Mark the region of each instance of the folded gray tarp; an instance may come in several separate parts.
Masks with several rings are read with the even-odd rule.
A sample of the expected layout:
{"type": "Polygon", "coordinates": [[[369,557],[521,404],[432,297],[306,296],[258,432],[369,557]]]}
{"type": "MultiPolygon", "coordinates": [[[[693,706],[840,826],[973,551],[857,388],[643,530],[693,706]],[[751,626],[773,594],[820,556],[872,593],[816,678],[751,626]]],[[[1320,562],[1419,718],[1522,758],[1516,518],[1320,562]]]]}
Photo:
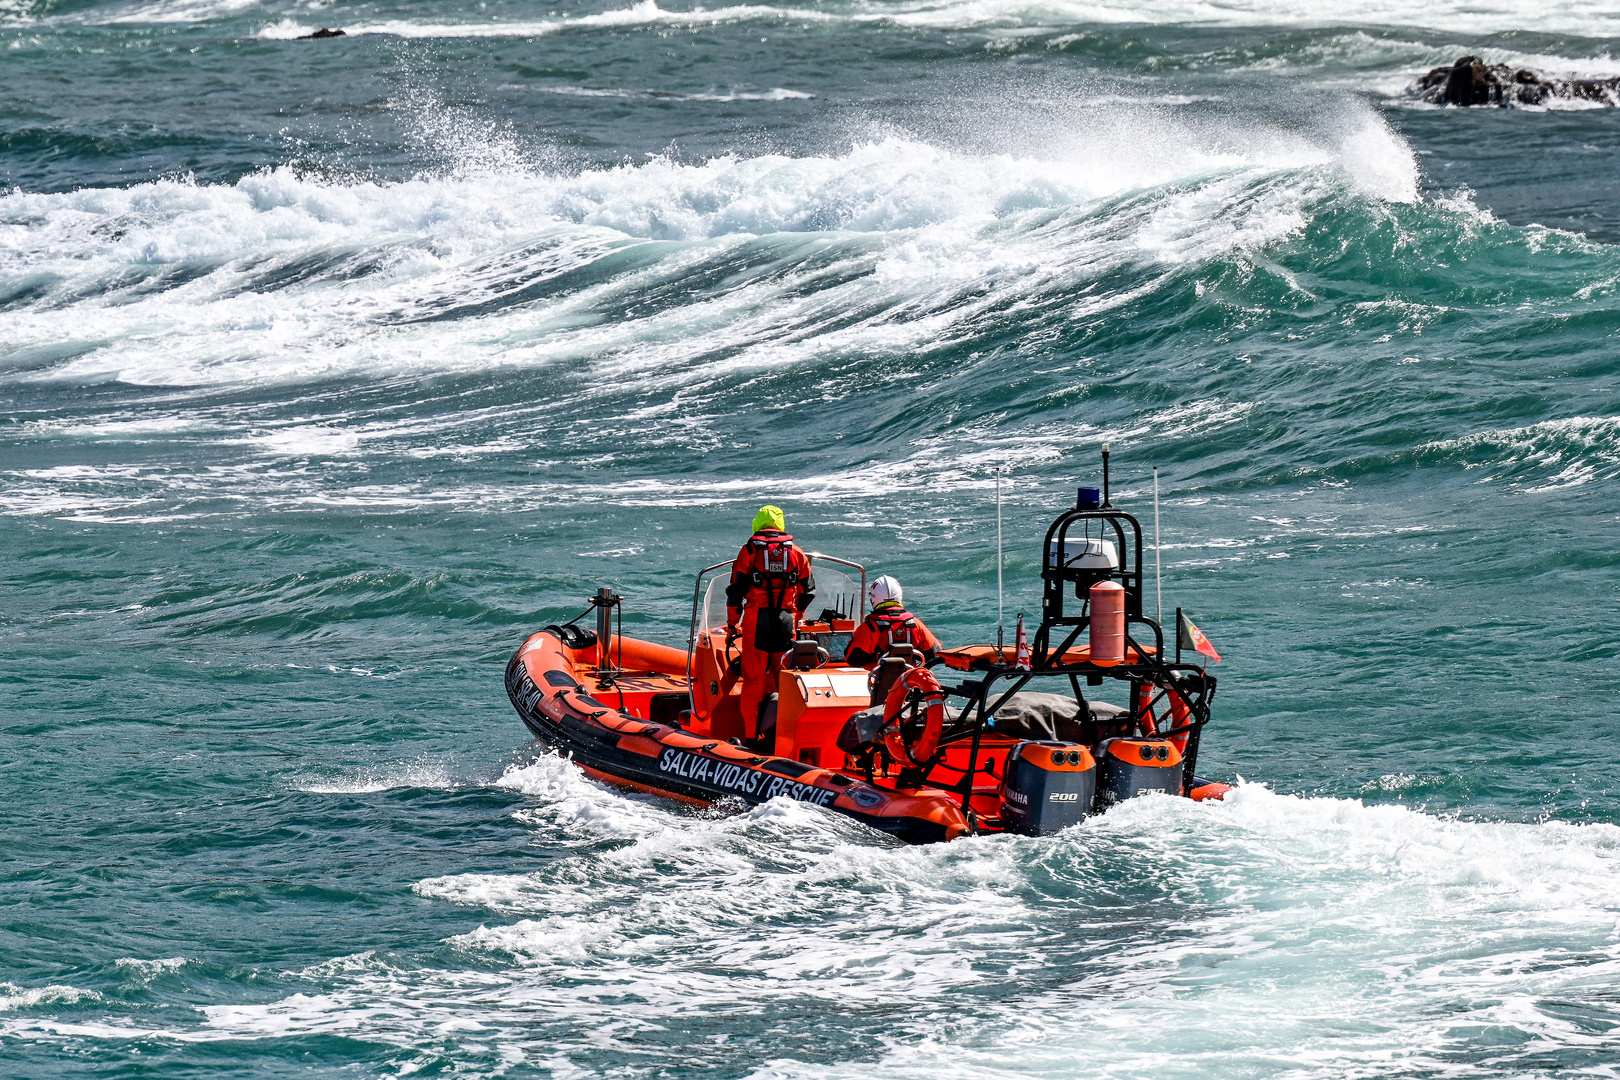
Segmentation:
{"type": "MultiPolygon", "coordinates": [[[[1010,738],[1043,741],[1084,742],[1085,734],[1079,721],[1080,705],[1073,697],[1060,694],[1036,692],[1021,692],[1014,695],[993,713],[992,730],[1010,738]]],[[[876,741],[882,724],[883,708],[875,706],[854,714],[846,725],[838,740],[840,748],[852,753],[860,746],[876,741]]],[[[1093,719],[1101,721],[1113,719],[1127,710],[1102,702],[1088,702],[1093,719]]],[[[946,706],[947,723],[959,719],[962,710],[953,706],[946,706]]]]}

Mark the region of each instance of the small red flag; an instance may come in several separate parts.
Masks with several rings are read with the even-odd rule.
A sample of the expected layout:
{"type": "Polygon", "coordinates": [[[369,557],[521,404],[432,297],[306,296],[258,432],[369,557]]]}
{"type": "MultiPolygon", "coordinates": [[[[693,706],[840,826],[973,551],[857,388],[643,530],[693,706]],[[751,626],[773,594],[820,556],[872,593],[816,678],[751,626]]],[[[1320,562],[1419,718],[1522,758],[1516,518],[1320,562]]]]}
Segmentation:
{"type": "Polygon", "coordinates": [[[1178,610],[1178,643],[1184,649],[1191,649],[1211,658],[1217,662],[1221,662],[1221,657],[1202,631],[1178,610]]]}

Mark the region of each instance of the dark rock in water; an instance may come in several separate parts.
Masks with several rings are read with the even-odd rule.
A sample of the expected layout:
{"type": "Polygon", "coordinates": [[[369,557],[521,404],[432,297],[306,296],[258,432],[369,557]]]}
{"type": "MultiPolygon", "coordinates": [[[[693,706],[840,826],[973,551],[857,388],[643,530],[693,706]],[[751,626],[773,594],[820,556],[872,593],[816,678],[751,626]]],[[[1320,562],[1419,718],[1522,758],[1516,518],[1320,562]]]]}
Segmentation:
{"type": "Polygon", "coordinates": [[[1620,105],[1620,77],[1590,79],[1555,75],[1503,64],[1487,65],[1476,57],[1464,56],[1452,65],[1434,68],[1409,87],[1408,94],[1433,104],[1466,107],[1488,105],[1503,107],[1543,105],[1554,99],[1585,100],[1613,106],[1620,105]]]}
{"type": "Polygon", "coordinates": [[[332,38],[346,36],[346,32],[341,29],[330,29],[324,27],[312,34],[300,36],[297,40],[306,40],[332,38]]]}

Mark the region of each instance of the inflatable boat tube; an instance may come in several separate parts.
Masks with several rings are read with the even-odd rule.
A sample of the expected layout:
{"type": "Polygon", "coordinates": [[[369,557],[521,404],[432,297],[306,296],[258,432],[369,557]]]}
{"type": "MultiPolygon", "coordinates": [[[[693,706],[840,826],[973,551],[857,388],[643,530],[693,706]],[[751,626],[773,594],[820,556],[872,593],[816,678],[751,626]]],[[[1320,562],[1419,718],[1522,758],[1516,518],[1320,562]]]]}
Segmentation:
{"type": "MultiPolygon", "coordinates": [[[[505,679],[510,700],[534,735],[597,779],[698,804],[731,797],[755,805],[780,797],[824,806],[911,843],[948,841],[968,832],[968,823],[951,794],[935,787],[892,792],[838,772],[779,757],[765,756],[726,742],[700,738],[675,727],[631,716],[592,696],[578,678],[579,665],[595,662],[595,644],[580,650],[569,649],[555,633],[545,629],[526,640],[509,662],[505,679]]],[[[678,650],[636,642],[636,666],[684,677],[685,655],[678,650]]],[[[625,638],[624,665],[632,666],[632,642],[625,638]]]]}

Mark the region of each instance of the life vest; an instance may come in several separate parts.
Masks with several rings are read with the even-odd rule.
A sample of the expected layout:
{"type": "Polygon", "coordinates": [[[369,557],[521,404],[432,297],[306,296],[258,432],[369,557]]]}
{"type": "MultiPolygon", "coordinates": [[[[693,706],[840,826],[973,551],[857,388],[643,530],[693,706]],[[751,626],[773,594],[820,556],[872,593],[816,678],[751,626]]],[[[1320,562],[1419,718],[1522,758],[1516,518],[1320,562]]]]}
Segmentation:
{"type": "Polygon", "coordinates": [[[873,612],[867,618],[867,624],[876,636],[874,653],[879,656],[885,655],[897,646],[909,645],[922,651],[925,647],[923,634],[919,631],[916,617],[899,608],[873,612]]]}
{"type": "Polygon", "coordinates": [[[798,568],[799,561],[792,536],[784,533],[757,533],[748,540],[746,548],[751,556],[752,568],[749,580],[754,590],[761,591],[766,599],[762,607],[774,609],[787,608],[786,600],[790,592],[796,588],[801,580],[798,568]]]}

